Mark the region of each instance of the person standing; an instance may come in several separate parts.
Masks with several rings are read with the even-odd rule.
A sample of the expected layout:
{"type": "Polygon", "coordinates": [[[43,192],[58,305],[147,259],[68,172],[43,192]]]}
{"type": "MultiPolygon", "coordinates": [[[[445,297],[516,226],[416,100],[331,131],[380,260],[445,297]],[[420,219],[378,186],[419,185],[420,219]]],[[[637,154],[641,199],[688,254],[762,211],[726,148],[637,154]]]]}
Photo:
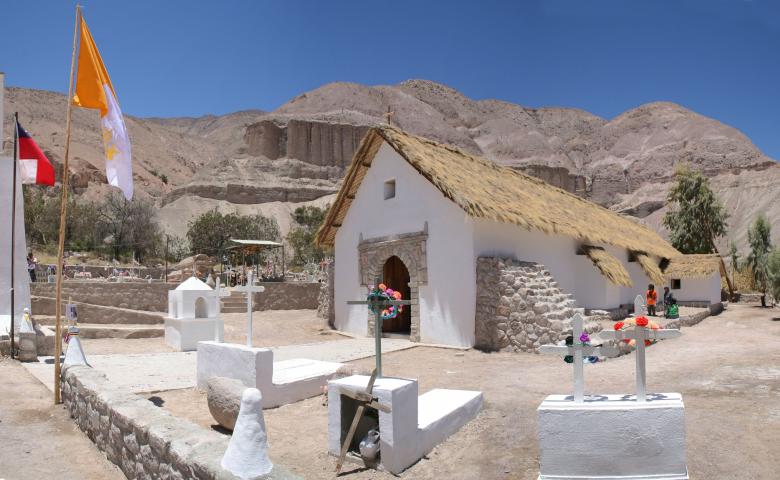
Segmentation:
{"type": "Polygon", "coordinates": [[[36,267],[38,262],[37,258],[34,257],[32,252],[29,252],[27,256],[27,267],[31,282],[36,282],[37,280],[36,271],[36,267]]]}
{"type": "Polygon", "coordinates": [[[658,295],[654,288],[654,284],[649,284],[648,289],[646,293],[646,302],[648,315],[652,316],[656,316],[656,306],[658,298],[658,295]]]}

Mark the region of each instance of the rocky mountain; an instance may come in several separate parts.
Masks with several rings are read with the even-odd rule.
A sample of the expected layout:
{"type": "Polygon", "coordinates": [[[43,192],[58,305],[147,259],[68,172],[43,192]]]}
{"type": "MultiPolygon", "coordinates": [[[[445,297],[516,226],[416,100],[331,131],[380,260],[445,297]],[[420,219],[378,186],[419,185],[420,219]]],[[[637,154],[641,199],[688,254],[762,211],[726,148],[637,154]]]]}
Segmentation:
{"type": "MultiPolygon", "coordinates": [[[[780,167],[738,130],[669,102],[648,103],[608,120],[577,109],[552,107],[534,109],[496,100],[473,100],[446,86],[424,80],[408,80],[397,85],[370,87],[352,83],[333,83],[300,95],[272,112],[249,110],[221,116],[208,115],[196,118],[126,118],[132,140],[137,189],[160,204],[160,217],[170,232],[182,235],[190,218],[210,208],[246,213],[259,211],[276,216],[284,231],[289,226],[289,212],[298,204],[312,203],[322,205],[330,201],[364,133],[371,126],[389,121],[404,130],[457,146],[526,172],[613,209],[632,215],[660,229],[664,199],[676,164],[686,162],[708,174],[731,214],[730,233],[744,251],[746,243],[746,228],[758,212],[765,212],[774,224],[780,219],[780,167]]],[[[62,160],[66,101],[62,94],[9,87],[5,97],[7,115],[14,110],[52,159],[62,160]]],[[[97,116],[88,110],[74,114],[71,174],[79,194],[95,195],[105,190],[97,116]]],[[[4,136],[11,135],[9,122],[4,136]]],[[[780,227],[774,231],[780,241],[780,227]]]]}

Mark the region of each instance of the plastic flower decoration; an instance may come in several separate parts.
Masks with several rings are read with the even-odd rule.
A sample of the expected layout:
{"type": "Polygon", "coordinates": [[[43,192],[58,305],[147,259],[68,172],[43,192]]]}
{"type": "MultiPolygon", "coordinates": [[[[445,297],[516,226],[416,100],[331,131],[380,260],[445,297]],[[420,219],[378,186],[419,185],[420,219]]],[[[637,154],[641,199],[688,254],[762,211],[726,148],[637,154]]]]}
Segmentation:
{"type": "MultiPolygon", "coordinates": [[[[641,316],[640,317],[632,318],[619,322],[615,323],[613,327],[615,331],[625,330],[626,328],[634,326],[649,328],[653,330],[657,330],[660,329],[660,325],[654,321],[650,321],[647,317],[641,316]]],[[[623,341],[633,348],[636,348],[636,339],[624,339],[623,341]]],[[[657,342],[655,340],[645,339],[645,345],[649,346],[657,342]]]]}
{"type": "Polygon", "coordinates": [[[396,306],[392,305],[382,305],[382,303],[403,299],[401,293],[390,288],[389,288],[384,284],[380,284],[369,291],[367,299],[369,303],[369,309],[372,314],[376,314],[377,308],[381,308],[380,312],[382,320],[388,320],[396,318],[403,310],[403,306],[401,305],[396,306]]]}

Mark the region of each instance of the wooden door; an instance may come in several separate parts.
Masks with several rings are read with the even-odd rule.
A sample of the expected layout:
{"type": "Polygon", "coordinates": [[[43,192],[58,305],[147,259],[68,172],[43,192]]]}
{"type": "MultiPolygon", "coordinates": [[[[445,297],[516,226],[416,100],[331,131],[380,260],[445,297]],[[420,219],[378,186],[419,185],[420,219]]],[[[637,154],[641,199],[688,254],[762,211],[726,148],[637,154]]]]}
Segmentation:
{"type": "MultiPolygon", "coordinates": [[[[404,300],[410,300],[410,286],[409,288],[410,276],[406,267],[403,263],[396,255],[387,260],[383,268],[383,283],[389,288],[400,291],[404,300]]],[[[411,305],[405,305],[403,312],[394,319],[383,321],[382,331],[390,333],[402,333],[406,334],[410,333],[411,321],[411,305]]]]}

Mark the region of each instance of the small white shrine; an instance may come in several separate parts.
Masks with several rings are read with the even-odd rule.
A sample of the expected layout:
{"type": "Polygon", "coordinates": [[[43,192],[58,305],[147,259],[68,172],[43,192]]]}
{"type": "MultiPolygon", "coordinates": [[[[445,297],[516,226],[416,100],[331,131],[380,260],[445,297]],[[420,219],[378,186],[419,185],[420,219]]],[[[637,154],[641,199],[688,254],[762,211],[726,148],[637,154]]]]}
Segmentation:
{"type": "MultiPolygon", "coordinates": [[[[644,479],[687,480],[684,405],[680,393],[646,393],[645,370],[645,343],[680,336],[679,330],[662,329],[647,323],[643,326],[638,319],[617,330],[599,332],[600,339],[619,342],[636,341],[636,394],[602,395],[588,395],[584,394],[583,357],[589,355],[612,356],[617,353],[615,347],[590,345],[590,338],[582,332],[582,319],[577,315],[573,320],[573,336],[566,346],[541,346],[540,353],[570,355],[574,368],[574,395],[549,395],[538,408],[538,429],[540,453],[540,480],[569,480],[591,478],[610,480],[644,479]]],[[[642,312],[641,297],[636,302],[637,311],[642,312]]]]}
{"type": "Polygon", "coordinates": [[[222,342],[224,334],[224,326],[219,314],[219,297],[217,292],[197,278],[191,277],[179,285],[175,290],[169,291],[169,313],[165,320],[165,342],[179,351],[189,351],[196,350],[198,341],[213,340],[222,342]]]}

